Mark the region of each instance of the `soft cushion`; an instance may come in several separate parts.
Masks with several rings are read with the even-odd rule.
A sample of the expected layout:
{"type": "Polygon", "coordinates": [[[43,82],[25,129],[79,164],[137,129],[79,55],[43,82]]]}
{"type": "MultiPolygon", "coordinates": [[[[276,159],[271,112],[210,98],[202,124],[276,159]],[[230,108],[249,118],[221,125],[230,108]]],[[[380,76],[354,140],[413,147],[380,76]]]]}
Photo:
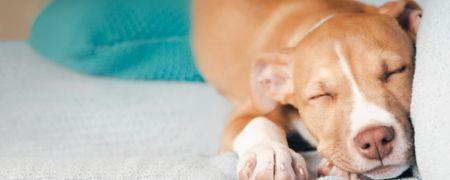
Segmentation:
{"type": "Polygon", "coordinates": [[[79,0],[75,1],[69,0],[54,0],[40,14],[34,23],[29,41],[30,45],[38,52],[48,58],[75,70],[91,74],[132,79],[173,80],[199,81],[203,80],[193,64],[189,40],[189,0],[170,0],[166,1],[138,0],[117,0],[113,1],[107,0],[79,0]]]}
{"type": "Polygon", "coordinates": [[[415,149],[419,170],[423,179],[447,179],[450,175],[450,171],[448,170],[450,159],[450,98],[449,94],[450,90],[450,59],[450,15],[448,12],[450,9],[450,1],[445,1],[431,0],[424,4],[424,14],[419,31],[417,42],[416,71],[415,70],[413,93],[411,116],[413,122],[415,133],[415,149]]]}

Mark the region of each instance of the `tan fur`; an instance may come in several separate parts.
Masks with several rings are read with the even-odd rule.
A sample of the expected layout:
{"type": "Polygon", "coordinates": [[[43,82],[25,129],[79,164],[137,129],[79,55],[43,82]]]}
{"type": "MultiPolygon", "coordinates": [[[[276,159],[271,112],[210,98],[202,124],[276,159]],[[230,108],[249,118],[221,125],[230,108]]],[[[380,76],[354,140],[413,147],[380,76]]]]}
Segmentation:
{"type": "MultiPolygon", "coordinates": [[[[367,99],[395,115],[405,129],[409,139],[411,127],[408,120],[413,68],[413,43],[416,32],[405,32],[399,25],[395,18],[388,15],[381,15],[378,8],[349,0],[288,0],[282,1],[260,0],[197,0],[194,5],[193,44],[198,66],[207,81],[234,104],[236,109],[224,131],[221,151],[227,151],[232,149],[233,140],[250,120],[258,116],[265,116],[287,130],[289,123],[288,113],[282,106],[288,104],[297,108],[306,126],[319,143],[318,150],[322,155],[344,170],[352,172],[361,172],[366,170],[354,165],[343,140],[348,136],[348,115],[351,110],[352,97],[349,83],[341,72],[333,47],[336,42],[341,43],[358,84],[367,99]],[[293,72],[294,92],[286,96],[286,102],[279,102],[278,107],[269,114],[259,111],[252,100],[252,93],[250,85],[250,77],[252,64],[259,55],[268,52],[285,54],[290,61],[289,68],[293,72]],[[285,47],[294,34],[306,34],[311,27],[322,18],[333,13],[333,18],[303,39],[294,47],[285,47]],[[385,82],[383,75],[404,66],[406,71],[394,75],[385,82]],[[324,92],[328,92],[332,95],[312,100],[310,98],[324,92]]],[[[409,163],[410,158],[401,159],[402,163],[409,163]]]]}

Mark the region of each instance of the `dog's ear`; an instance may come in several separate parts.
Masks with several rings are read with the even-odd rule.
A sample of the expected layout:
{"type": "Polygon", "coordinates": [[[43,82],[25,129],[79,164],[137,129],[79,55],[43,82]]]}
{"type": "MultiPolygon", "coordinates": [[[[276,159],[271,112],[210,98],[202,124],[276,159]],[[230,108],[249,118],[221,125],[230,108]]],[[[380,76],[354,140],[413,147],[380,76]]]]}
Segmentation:
{"type": "Polygon", "coordinates": [[[413,41],[417,40],[416,39],[416,35],[418,30],[422,15],[422,11],[420,7],[415,1],[411,0],[397,0],[399,1],[395,1],[386,3],[379,8],[378,11],[381,14],[383,14],[396,18],[401,27],[405,30],[413,41]]]}
{"type": "Polygon", "coordinates": [[[250,80],[252,93],[252,101],[254,105],[260,112],[265,114],[269,113],[275,109],[279,104],[286,104],[294,89],[292,74],[290,68],[290,63],[289,58],[287,55],[279,53],[262,53],[253,63],[251,71],[251,76],[250,80]]]}

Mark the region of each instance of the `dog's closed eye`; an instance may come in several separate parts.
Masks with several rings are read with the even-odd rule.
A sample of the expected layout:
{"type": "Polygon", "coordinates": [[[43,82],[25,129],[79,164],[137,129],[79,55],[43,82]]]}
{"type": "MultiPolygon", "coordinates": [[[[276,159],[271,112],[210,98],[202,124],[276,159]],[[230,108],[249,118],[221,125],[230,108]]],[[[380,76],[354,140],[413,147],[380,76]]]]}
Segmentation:
{"type": "Polygon", "coordinates": [[[389,78],[394,75],[397,74],[399,74],[405,72],[407,70],[407,66],[402,66],[399,68],[397,68],[391,71],[387,71],[383,73],[382,78],[382,79],[384,82],[388,82],[389,78]]]}
{"type": "Polygon", "coordinates": [[[332,97],[332,94],[330,93],[321,93],[317,95],[315,95],[309,98],[309,100],[315,100],[326,97],[332,97]]]}

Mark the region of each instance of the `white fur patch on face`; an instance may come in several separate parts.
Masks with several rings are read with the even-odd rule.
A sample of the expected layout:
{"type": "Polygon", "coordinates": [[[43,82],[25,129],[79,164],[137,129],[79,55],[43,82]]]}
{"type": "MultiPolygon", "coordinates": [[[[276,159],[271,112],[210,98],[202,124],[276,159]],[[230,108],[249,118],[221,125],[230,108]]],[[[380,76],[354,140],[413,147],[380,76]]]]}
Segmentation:
{"type": "Polygon", "coordinates": [[[394,116],[390,113],[384,109],[366,100],[359,88],[352,74],[351,70],[345,57],[341,46],[338,43],[335,47],[336,52],[339,59],[339,63],[341,67],[343,73],[348,80],[350,84],[353,95],[353,106],[352,111],[350,115],[352,137],[354,137],[361,131],[365,128],[371,125],[397,126],[399,125],[396,121],[394,116]]]}
{"type": "Polygon", "coordinates": [[[395,178],[399,176],[410,167],[407,165],[402,165],[398,166],[386,167],[388,168],[379,172],[374,172],[364,173],[364,176],[368,177],[371,179],[388,179],[395,178]]]}
{"type": "Polygon", "coordinates": [[[334,17],[334,14],[332,14],[325,17],[320,20],[315,24],[305,33],[302,33],[304,32],[300,30],[303,29],[303,27],[299,30],[296,30],[294,34],[291,39],[290,39],[286,45],[286,48],[293,48],[297,46],[300,42],[301,41],[312,32],[314,31],[329,20],[333,17],[334,17]]]}
{"type": "MultiPolygon", "coordinates": [[[[397,121],[393,114],[371,102],[366,99],[357,84],[343,51],[342,47],[339,43],[335,43],[335,50],[343,73],[347,79],[350,85],[353,96],[353,104],[350,116],[350,135],[347,142],[349,147],[354,147],[353,139],[358,133],[371,126],[384,126],[393,127],[396,133],[396,144],[391,155],[382,160],[385,165],[396,164],[404,161],[406,152],[407,152],[409,146],[404,131],[401,126],[397,121]]],[[[380,165],[378,161],[367,162],[368,160],[364,158],[357,152],[356,148],[349,148],[352,154],[356,154],[353,158],[357,166],[366,169],[374,168],[379,165],[380,165]]]]}

